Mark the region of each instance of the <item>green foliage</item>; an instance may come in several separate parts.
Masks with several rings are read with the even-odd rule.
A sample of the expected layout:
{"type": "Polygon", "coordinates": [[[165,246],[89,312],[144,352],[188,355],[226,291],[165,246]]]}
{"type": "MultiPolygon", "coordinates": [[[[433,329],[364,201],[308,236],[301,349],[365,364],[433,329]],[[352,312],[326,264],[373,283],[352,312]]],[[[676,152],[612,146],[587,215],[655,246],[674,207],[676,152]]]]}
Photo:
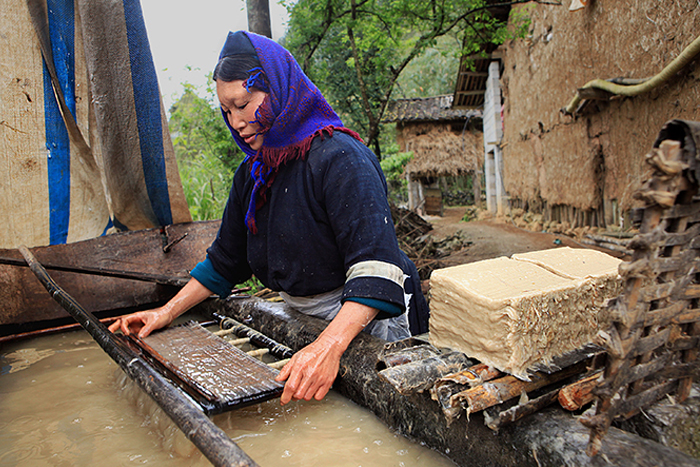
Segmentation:
{"type": "Polygon", "coordinates": [[[478,219],[479,209],[475,206],[468,206],[463,217],[460,221],[466,222],[470,222],[478,219]]]}
{"type": "Polygon", "coordinates": [[[209,85],[206,89],[204,98],[198,95],[199,90],[194,86],[188,83],[183,83],[184,90],[180,99],[171,106],[169,126],[177,156],[185,158],[197,157],[203,154],[216,157],[226,166],[233,170],[238,166],[244,156],[231,136],[230,132],[223,119],[220,109],[214,105],[214,90],[212,86],[211,75],[209,75],[209,85]]]}
{"type": "Polygon", "coordinates": [[[187,158],[178,158],[178,166],[186,199],[192,216],[194,220],[209,220],[221,218],[232,182],[233,173],[219,158],[203,154],[197,157],[187,158]]]}
{"type": "Polygon", "coordinates": [[[222,117],[220,110],[214,106],[214,92],[211,84],[206,90],[206,97],[200,97],[196,88],[187,82],[183,84],[183,93],[179,100],[171,107],[171,116],[169,125],[184,191],[192,215],[195,220],[217,219],[222,215],[235,170],[243,158],[243,154],[236,145],[222,117]]]}
{"type": "MultiPolygon", "coordinates": [[[[346,125],[353,126],[362,133],[368,143],[380,157],[379,144],[381,120],[398,79],[411,62],[431,49],[436,49],[420,69],[424,71],[430,68],[431,58],[448,57],[450,52],[437,52],[441,37],[451,37],[450,50],[454,52],[452,58],[490,49],[512,35],[503,23],[492,17],[487,9],[485,0],[454,0],[450,2],[428,2],[421,0],[299,0],[288,7],[290,11],[289,27],[284,45],[293,53],[304,69],[346,121],[346,125]]],[[[424,74],[426,85],[420,84],[418,75],[414,72],[400,85],[411,89],[428,88],[427,83],[439,81],[434,74],[424,74]]],[[[456,77],[457,66],[446,73],[456,77]]]]}
{"type": "Polygon", "coordinates": [[[393,180],[403,179],[403,172],[406,165],[413,157],[413,152],[400,152],[383,159],[380,164],[387,180],[395,181],[393,180]]]}
{"type": "Polygon", "coordinates": [[[413,156],[413,152],[399,152],[383,159],[380,163],[382,170],[385,175],[389,189],[389,200],[395,203],[399,204],[407,199],[407,181],[403,175],[406,164],[410,161],[413,156]]]}
{"type": "Polygon", "coordinates": [[[248,280],[243,283],[236,286],[238,288],[242,288],[251,287],[250,291],[243,292],[249,295],[252,295],[266,288],[260,281],[257,277],[253,276],[248,280]]]}
{"type": "Polygon", "coordinates": [[[452,37],[439,37],[435,48],[427,48],[423,54],[413,59],[406,67],[399,77],[396,84],[397,89],[393,93],[393,98],[422,98],[450,94],[454,92],[459,64],[459,52],[461,48],[459,41],[452,37]]]}

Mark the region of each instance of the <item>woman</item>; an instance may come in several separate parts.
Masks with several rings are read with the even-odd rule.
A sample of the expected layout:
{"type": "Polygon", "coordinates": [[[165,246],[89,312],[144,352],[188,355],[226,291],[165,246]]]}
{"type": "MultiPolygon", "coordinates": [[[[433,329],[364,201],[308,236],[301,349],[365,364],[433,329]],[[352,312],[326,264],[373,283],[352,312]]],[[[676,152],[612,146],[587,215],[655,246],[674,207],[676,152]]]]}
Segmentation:
{"type": "Polygon", "coordinates": [[[396,340],[410,336],[407,310],[427,322],[427,306],[422,295],[415,267],[398,247],[386,195],[386,184],[376,157],[353,131],[346,128],[313,83],[307,78],[289,52],[265,37],[241,31],[228,35],[213,75],[224,119],[246,157],[237,170],[218,236],[207,252],[207,258],[191,271],[192,280],[162,308],[128,315],[109,327],[111,331],[138,332],[140,338],[171,323],[176,317],[214,293],[225,298],[233,287],[254,275],[267,287],[278,292],[290,306],[304,313],[331,321],[315,342],[295,354],[277,378],[287,382],[280,401],[323,399],[336,377],[341,356],[354,337],[363,330],[383,339],[396,340]]]}

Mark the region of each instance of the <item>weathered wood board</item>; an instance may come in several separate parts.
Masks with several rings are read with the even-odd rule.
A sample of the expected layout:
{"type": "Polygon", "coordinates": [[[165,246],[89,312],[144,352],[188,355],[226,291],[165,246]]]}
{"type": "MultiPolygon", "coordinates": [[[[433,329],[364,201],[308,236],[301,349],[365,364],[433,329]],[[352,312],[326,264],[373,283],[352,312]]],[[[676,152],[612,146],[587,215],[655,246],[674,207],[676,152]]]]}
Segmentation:
{"type": "MultiPolygon", "coordinates": [[[[181,224],[160,228],[114,234],[69,244],[33,248],[32,251],[40,263],[78,268],[100,268],[117,271],[165,275],[187,279],[192,268],[205,257],[206,249],[216,236],[220,221],[207,221],[181,224]],[[166,254],[164,246],[179,239],[183,239],[172,245],[166,254]]],[[[177,289],[150,282],[68,272],[55,271],[51,274],[59,284],[88,310],[94,312],[127,308],[165,300],[172,296],[177,289]]],[[[0,335],[4,325],[16,325],[69,317],[59,305],[54,302],[28,268],[0,263],[0,335]]],[[[18,250],[6,249],[0,251],[0,257],[24,261],[18,250]]]]}

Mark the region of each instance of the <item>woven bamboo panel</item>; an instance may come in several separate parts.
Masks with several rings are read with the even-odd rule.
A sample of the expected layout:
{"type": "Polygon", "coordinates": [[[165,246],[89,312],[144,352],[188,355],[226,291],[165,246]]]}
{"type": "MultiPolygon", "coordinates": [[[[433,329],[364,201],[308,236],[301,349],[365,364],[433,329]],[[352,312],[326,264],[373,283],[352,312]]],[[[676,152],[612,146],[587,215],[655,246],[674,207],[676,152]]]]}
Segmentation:
{"type": "Polygon", "coordinates": [[[698,195],[698,157],[697,144],[700,140],[700,123],[675,120],[665,125],[647,159],[652,168],[652,174],[635,196],[643,202],[644,207],[638,211],[639,233],[629,245],[633,252],[631,261],[621,264],[620,271],[623,281],[623,293],[609,306],[614,323],[609,330],[601,335],[607,353],[602,380],[594,391],[597,398],[595,415],[584,417],[581,421],[592,430],[587,453],[595,456],[612,421],[628,418],[666,395],[673,394],[679,402],[688,397],[694,373],[698,365],[698,342],[700,338],[700,234],[700,199],[698,195]]]}

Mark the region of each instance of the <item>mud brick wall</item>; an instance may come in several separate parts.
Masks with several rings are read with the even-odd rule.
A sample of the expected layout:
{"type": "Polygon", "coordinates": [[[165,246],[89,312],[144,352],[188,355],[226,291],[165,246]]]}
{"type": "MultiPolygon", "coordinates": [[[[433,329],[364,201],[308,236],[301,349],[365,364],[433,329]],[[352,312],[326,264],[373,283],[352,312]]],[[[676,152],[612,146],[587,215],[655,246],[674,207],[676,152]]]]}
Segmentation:
{"type": "Polygon", "coordinates": [[[547,208],[565,205],[581,211],[595,211],[608,223],[618,223],[620,214],[635,206],[633,194],[643,180],[646,169],[644,159],[664,123],[675,118],[700,120],[700,58],[696,58],[677,75],[657,89],[639,96],[608,101],[592,101],[576,119],[559,112],[574,98],[576,89],[596,78],[646,78],[657,74],[700,34],[700,4],[695,0],[590,0],[584,9],[569,12],[570,0],[563,0],[562,6],[529,4],[513,9],[532,19],[527,38],[510,41],[501,47],[504,57],[502,74],[504,129],[503,147],[505,187],[512,202],[547,208]]]}

